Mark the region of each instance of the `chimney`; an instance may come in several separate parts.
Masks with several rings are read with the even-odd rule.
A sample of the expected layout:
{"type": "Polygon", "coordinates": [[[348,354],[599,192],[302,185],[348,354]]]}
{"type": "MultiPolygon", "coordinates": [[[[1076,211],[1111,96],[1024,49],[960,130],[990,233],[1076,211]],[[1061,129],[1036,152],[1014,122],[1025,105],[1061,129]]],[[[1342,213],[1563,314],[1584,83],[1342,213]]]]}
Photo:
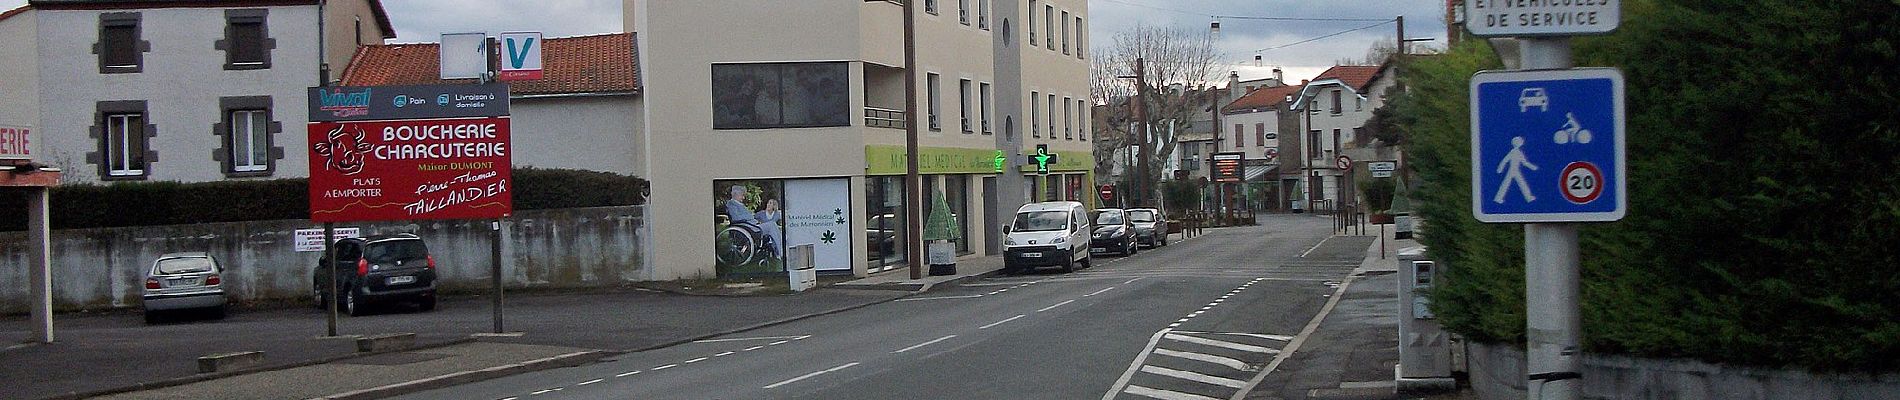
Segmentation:
{"type": "Polygon", "coordinates": [[[1230,71],[1227,98],[1229,102],[1236,99],[1245,93],[1239,92],[1240,85],[1237,71],[1230,71]]]}
{"type": "Polygon", "coordinates": [[[1281,68],[1276,67],[1272,71],[1272,75],[1274,80],[1276,84],[1280,85],[1284,85],[1283,72],[1281,68]]]}

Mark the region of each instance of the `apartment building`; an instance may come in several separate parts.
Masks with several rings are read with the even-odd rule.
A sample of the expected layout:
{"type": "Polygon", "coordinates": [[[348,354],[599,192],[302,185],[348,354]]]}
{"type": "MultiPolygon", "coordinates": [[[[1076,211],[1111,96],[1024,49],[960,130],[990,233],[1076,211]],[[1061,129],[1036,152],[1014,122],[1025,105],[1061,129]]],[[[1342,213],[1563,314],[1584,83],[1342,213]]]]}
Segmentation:
{"type": "Polygon", "coordinates": [[[256,0],[156,1],[33,0],[23,7],[0,14],[0,125],[33,126],[43,147],[41,162],[62,168],[67,183],[151,180],[187,182],[298,177],[308,175],[303,158],[306,88],[318,84],[325,64],[344,66],[356,45],[393,38],[394,32],[379,1],[260,1],[256,0]]]}
{"type": "Polygon", "coordinates": [[[787,255],[808,244],[817,270],[860,275],[908,265],[906,232],[904,189],[906,125],[918,126],[926,214],[941,211],[955,215],[962,238],[956,245],[959,255],[976,256],[1000,253],[998,229],[1023,201],[1065,199],[1093,201],[1089,131],[1087,4],[1082,0],[921,0],[915,7],[916,65],[904,62],[903,3],[893,1],[762,2],[741,0],[671,1],[626,0],[625,27],[637,36],[643,114],[636,160],[653,183],[647,222],[653,229],[647,254],[655,279],[780,273],[787,255]],[[1059,156],[1046,175],[1025,161],[1040,146],[1059,156]],[[916,83],[919,116],[905,112],[905,79],[916,83]],[[936,210],[931,199],[940,196],[948,210],[936,210]]]}
{"type": "Polygon", "coordinates": [[[1356,190],[1348,173],[1336,167],[1339,156],[1346,156],[1355,163],[1354,171],[1362,170],[1368,154],[1374,154],[1362,150],[1372,145],[1371,137],[1365,133],[1366,124],[1375,110],[1385,104],[1387,91],[1396,85],[1396,77],[1389,63],[1379,66],[1334,66],[1300,87],[1287,111],[1279,115],[1283,131],[1304,133],[1300,137],[1282,141],[1282,157],[1298,157],[1300,167],[1284,168],[1280,172],[1281,185],[1292,198],[1290,207],[1311,210],[1331,210],[1355,197],[1356,190]]]}

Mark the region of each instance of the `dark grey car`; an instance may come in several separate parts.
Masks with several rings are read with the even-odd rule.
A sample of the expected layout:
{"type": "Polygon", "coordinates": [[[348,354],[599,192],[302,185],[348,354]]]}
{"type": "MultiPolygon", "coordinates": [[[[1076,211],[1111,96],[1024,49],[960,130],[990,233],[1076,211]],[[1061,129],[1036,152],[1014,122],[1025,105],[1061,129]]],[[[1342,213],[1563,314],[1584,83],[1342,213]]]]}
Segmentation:
{"type": "Polygon", "coordinates": [[[1137,242],[1150,248],[1168,245],[1168,234],[1167,219],[1163,211],[1155,208],[1137,208],[1126,210],[1127,215],[1134,228],[1137,242]]]}
{"type": "Polygon", "coordinates": [[[374,303],[402,302],[414,302],[424,311],[432,311],[436,305],[436,264],[423,240],[411,234],[372,236],[339,240],[336,246],[337,261],[321,260],[313,275],[313,294],[320,307],[329,303],[329,282],[325,274],[334,274],[341,296],[336,301],[340,310],[352,316],[361,315],[374,303]]]}

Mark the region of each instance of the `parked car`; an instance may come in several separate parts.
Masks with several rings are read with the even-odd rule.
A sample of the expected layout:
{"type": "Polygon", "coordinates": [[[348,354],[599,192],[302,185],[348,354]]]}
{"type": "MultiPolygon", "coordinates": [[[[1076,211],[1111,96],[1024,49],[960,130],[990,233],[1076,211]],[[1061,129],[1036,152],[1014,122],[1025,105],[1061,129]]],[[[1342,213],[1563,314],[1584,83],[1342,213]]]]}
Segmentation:
{"type": "Polygon", "coordinates": [[[402,302],[414,302],[424,311],[434,310],[437,302],[436,289],[437,265],[423,240],[411,234],[372,236],[339,240],[335,246],[337,260],[322,259],[313,274],[313,296],[321,307],[330,301],[328,274],[334,274],[341,297],[337,300],[339,310],[352,316],[361,315],[372,305],[379,303],[402,302]]]}
{"type": "Polygon", "coordinates": [[[1137,242],[1150,248],[1168,245],[1168,224],[1166,216],[1162,210],[1154,208],[1137,208],[1127,210],[1128,218],[1134,228],[1137,242]]]}
{"type": "Polygon", "coordinates": [[[1090,248],[1091,253],[1113,251],[1120,255],[1125,256],[1136,254],[1139,248],[1135,238],[1135,230],[1125,211],[1121,209],[1100,209],[1095,212],[1092,244],[1090,248]]]}
{"type": "Polygon", "coordinates": [[[225,316],[227,300],[222,285],[222,269],[216,259],[203,252],[163,253],[146,272],[142,297],[144,319],[148,323],[156,323],[163,312],[187,310],[203,310],[220,319],[225,316]]]}
{"type": "Polygon", "coordinates": [[[1069,201],[1028,203],[1019,208],[1013,222],[1004,228],[1004,272],[1025,272],[1041,266],[1060,266],[1065,272],[1074,270],[1078,263],[1085,268],[1093,264],[1089,250],[1091,241],[1089,216],[1083,203],[1069,201]]]}

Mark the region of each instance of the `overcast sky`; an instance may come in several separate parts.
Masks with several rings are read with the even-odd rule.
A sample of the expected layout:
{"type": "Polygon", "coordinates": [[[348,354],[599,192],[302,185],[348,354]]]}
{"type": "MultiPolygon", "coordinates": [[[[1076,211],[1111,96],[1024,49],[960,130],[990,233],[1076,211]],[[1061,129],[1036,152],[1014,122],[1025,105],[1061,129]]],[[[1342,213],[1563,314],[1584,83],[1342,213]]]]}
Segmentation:
{"type": "MultiPolygon", "coordinates": [[[[1334,0],[1319,2],[1307,0],[1090,0],[1090,45],[1099,46],[1110,44],[1114,33],[1141,24],[1205,31],[1216,16],[1236,16],[1389,20],[1401,14],[1406,17],[1407,37],[1435,39],[1425,46],[1444,46],[1443,0],[1334,0]]],[[[385,5],[399,34],[395,42],[435,42],[443,32],[543,31],[549,38],[621,31],[621,0],[385,0],[385,5]]],[[[1284,67],[1289,82],[1312,77],[1342,59],[1362,59],[1375,41],[1396,36],[1394,24],[1389,23],[1308,43],[1264,52],[1257,51],[1374,24],[1379,21],[1282,21],[1223,18],[1219,45],[1232,65],[1230,70],[1239,70],[1243,79],[1266,77],[1273,66],[1284,67]],[[1256,68],[1253,56],[1262,55],[1262,64],[1256,68]]],[[[9,9],[24,4],[25,0],[0,0],[0,8],[9,9]]],[[[813,1],[817,0],[760,0],[765,1],[813,1]]]]}

